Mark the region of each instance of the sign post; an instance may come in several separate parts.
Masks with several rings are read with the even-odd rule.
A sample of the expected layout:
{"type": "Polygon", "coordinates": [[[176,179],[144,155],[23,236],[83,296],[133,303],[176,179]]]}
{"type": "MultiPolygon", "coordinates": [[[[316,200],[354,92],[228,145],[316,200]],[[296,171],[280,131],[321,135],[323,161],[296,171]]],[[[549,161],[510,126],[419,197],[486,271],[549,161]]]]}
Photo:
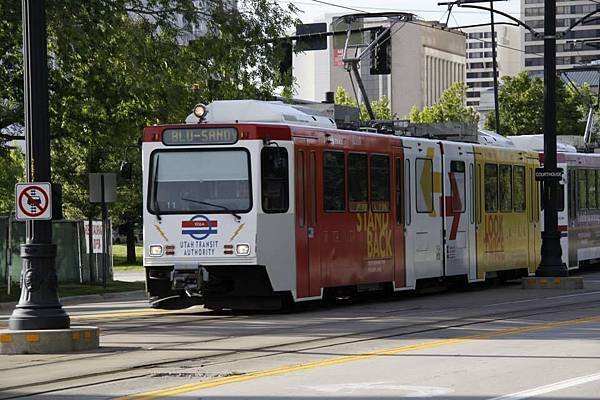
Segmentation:
{"type": "Polygon", "coordinates": [[[106,228],[108,224],[108,210],[107,203],[116,201],[116,173],[89,173],[89,180],[90,202],[95,203],[101,203],[102,217],[102,240],[103,244],[102,249],[102,267],[103,275],[102,279],[103,287],[106,287],[107,282],[108,262],[108,248],[109,236],[106,228]]]}
{"type": "Polygon", "coordinates": [[[16,197],[15,202],[16,206],[15,219],[20,221],[33,220],[52,220],[52,198],[51,183],[20,183],[16,184],[15,189],[16,197]]]}
{"type": "Polygon", "coordinates": [[[48,108],[48,79],[45,5],[44,0],[23,0],[24,95],[26,154],[26,175],[28,182],[17,197],[17,213],[26,217],[26,243],[21,245],[21,255],[23,262],[21,281],[21,297],[9,320],[9,329],[14,330],[36,330],[65,329],[70,327],[70,319],[59,302],[57,292],[58,282],[55,266],[56,246],[52,242],[51,201],[50,185],[37,182],[51,182],[50,165],[50,132],[48,108]]]}

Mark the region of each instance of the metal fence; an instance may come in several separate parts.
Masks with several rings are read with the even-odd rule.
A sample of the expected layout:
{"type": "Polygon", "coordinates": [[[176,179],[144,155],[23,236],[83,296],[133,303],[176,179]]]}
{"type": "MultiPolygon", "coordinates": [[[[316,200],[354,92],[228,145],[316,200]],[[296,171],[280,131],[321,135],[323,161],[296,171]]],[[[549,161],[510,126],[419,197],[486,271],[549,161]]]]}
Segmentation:
{"type": "MultiPolygon", "coordinates": [[[[59,283],[81,283],[102,282],[103,275],[102,260],[102,253],[93,253],[91,257],[87,252],[86,238],[83,221],[59,220],[61,221],[53,221],[53,243],[57,245],[56,268],[59,283]]],[[[22,261],[20,257],[20,245],[25,242],[25,223],[6,217],[0,216],[0,286],[5,286],[9,283],[20,283],[22,261]]],[[[107,282],[112,280],[112,246],[109,246],[107,282]]]]}

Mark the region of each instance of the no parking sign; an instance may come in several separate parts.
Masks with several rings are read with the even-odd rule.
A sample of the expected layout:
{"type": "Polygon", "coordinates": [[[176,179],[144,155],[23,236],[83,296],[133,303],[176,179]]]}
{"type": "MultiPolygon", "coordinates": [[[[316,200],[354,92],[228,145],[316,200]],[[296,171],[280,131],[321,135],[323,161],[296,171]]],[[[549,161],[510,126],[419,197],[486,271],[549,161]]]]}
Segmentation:
{"type": "Polygon", "coordinates": [[[48,220],[52,219],[51,192],[51,184],[46,182],[36,182],[34,183],[22,183],[16,184],[16,209],[15,218],[18,220],[48,220]]]}

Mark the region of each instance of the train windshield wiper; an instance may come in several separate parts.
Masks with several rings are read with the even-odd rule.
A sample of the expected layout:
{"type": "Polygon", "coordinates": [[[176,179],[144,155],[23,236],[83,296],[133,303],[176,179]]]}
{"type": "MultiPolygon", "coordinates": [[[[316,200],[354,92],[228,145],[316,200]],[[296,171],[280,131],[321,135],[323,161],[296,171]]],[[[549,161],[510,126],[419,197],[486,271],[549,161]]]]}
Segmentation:
{"type": "Polygon", "coordinates": [[[229,213],[235,217],[237,221],[241,221],[241,216],[236,213],[225,206],[199,200],[186,198],[182,197],[181,200],[187,201],[203,205],[205,205],[222,209],[229,212],[229,213]]]}

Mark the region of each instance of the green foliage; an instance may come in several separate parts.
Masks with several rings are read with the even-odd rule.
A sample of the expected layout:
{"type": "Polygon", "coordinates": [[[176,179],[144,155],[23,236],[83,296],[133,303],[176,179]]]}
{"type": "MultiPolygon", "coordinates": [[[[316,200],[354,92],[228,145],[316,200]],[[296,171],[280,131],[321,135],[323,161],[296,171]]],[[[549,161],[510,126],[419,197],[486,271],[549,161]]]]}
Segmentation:
{"type": "Polygon", "coordinates": [[[467,87],[464,82],[455,82],[443,92],[438,103],[431,106],[426,106],[420,111],[416,106],[412,106],[409,116],[410,121],[414,123],[458,122],[473,123],[477,123],[479,119],[478,113],[471,107],[465,106],[466,100],[466,93],[467,87]]]}
{"type": "MultiPolygon", "coordinates": [[[[294,23],[293,13],[297,10],[291,5],[284,8],[273,2],[262,0],[237,1],[238,9],[232,9],[227,0],[210,0],[208,7],[198,9],[192,0],[98,0],[87,2],[75,0],[45,2],[47,11],[52,161],[53,182],[62,183],[65,215],[69,219],[99,213],[98,207],[88,203],[88,172],[117,172],[128,146],[136,145],[145,125],[183,122],[194,104],[215,99],[268,98],[276,85],[290,85],[289,77],[280,76],[278,68],[280,55],[269,39],[283,36],[294,23]],[[188,43],[181,39],[194,26],[205,26],[207,34],[188,43]],[[175,24],[178,18],[183,18],[183,28],[175,24]]],[[[23,123],[21,0],[0,1],[0,90],[0,128],[15,122],[23,123]]],[[[136,149],[129,149],[129,160],[134,162],[134,181],[119,182],[117,202],[109,208],[114,224],[140,220],[142,199],[140,154],[136,149]]]]}
{"type": "MultiPolygon", "coordinates": [[[[502,77],[502,84],[499,90],[500,134],[506,135],[543,134],[544,112],[544,86],[542,78],[531,78],[527,72],[522,72],[515,77],[502,77]]],[[[557,133],[564,135],[582,135],[585,128],[585,119],[587,115],[587,101],[590,97],[590,90],[587,85],[578,89],[584,95],[583,99],[572,86],[565,84],[562,80],[557,79],[556,97],[557,105],[557,133]]],[[[485,125],[486,129],[495,129],[495,119],[493,113],[489,113],[486,118],[485,125]]]]}
{"type": "Polygon", "coordinates": [[[7,149],[0,153],[0,215],[5,215],[15,210],[14,198],[15,194],[15,183],[24,181],[24,176],[25,160],[23,155],[19,149],[7,149]]]}
{"type": "MultiPolygon", "coordinates": [[[[371,101],[371,106],[375,115],[375,118],[379,120],[390,120],[395,118],[395,114],[391,110],[391,105],[388,96],[384,96],[377,100],[371,101]]],[[[358,107],[357,102],[353,97],[352,98],[342,86],[338,86],[335,93],[335,104],[344,105],[355,107],[358,107]]],[[[360,106],[360,121],[366,121],[370,120],[365,104],[363,102],[360,106]]]]}

